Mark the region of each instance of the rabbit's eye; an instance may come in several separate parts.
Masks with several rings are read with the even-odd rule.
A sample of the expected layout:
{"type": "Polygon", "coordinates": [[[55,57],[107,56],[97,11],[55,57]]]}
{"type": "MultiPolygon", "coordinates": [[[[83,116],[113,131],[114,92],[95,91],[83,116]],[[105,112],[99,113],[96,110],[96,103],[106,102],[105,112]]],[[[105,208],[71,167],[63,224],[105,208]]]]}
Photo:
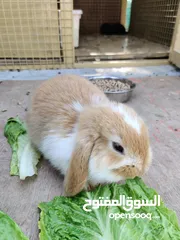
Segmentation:
{"type": "Polygon", "coordinates": [[[112,143],[114,150],[116,150],[117,152],[121,152],[119,153],[124,154],[124,148],[118,143],[114,142],[112,143]]]}

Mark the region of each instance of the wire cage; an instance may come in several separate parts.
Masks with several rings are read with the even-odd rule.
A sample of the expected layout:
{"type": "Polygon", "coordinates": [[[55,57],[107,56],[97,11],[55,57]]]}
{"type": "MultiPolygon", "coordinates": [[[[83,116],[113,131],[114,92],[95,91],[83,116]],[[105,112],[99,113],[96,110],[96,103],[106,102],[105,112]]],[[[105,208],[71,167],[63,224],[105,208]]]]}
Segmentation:
{"type": "Polygon", "coordinates": [[[121,1],[122,0],[110,0],[112,1],[106,0],[74,0],[74,9],[82,9],[83,11],[83,15],[81,21],[81,23],[80,34],[84,35],[95,34],[99,34],[100,26],[105,22],[120,22],[121,1]]]}
{"type": "Polygon", "coordinates": [[[33,68],[38,69],[49,68],[57,68],[65,66],[72,66],[73,62],[73,54],[74,52],[72,34],[72,14],[73,4],[71,0],[17,0],[1,0],[0,3],[0,69],[29,69],[33,68]]]}
{"type": "Polygon", "coordinates": [[[78,62],[114,60],[156,58],[168,58],[169,54],[169,46],[170,46],[177,14],[178,7],[180,0],[115,0],[111,1],[105,0],[96,1],[92,0],[74,0],[74,7],[79,8],[83,10],[83,15],[81,20],[80,43],[80,48],[75,50],[76,61],[78,62]],[[109,36],[100,34],[100,28],[103,23],[120,23],[129,31],[127,35],[118,35],[109,36]]]}
{"type": "Polygon", "coordinates": [[[172,37],[177,15],[178,8],[180,1],[180,0],[134,0],[132,3],[132,13],[131,22],[130,33],[135,36],[144,38],[152,41],[170,46],[171,44],[172,37]]]}
{"type": "MultiPolygon", "coordinates": [[[[99,30],[101,25],[105,22],[121,22],[122,5],[126,0],[73,0],[0,0],[0,69],[45,69],[72,68],[79,63],[75,54],[73,35],[73,9],[83,9],[83,14],[80,25],[80,38],[82,43],[84,35],[97,35],[95,45],[100,46],[102,42],[99,36],[99,30]]],[[[175,22],[177,14],[178,5],[180,0],[133,0],[131,19],[130,33],[134,36],[141,37],[152,41],[161,43],[170,46],[175,22]]],[[[113,60],[119,58],[117,46],[112,56],[114,56],[113,60]]],[[[103,54],[102,59],[112,60],[111,56],[103,54]]],[[[104,36],[104,49],[109,43],[104,36]]],[[[87,61],[93,61],[89,57],[87,61]]],[[[85,37],[84,43],[87,41],[85,37]]]]}

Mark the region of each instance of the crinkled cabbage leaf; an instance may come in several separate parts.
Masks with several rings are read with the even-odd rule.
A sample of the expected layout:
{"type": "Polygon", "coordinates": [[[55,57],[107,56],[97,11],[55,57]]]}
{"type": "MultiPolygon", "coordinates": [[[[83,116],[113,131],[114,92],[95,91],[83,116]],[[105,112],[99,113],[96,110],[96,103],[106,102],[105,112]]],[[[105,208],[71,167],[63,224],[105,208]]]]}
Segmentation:
{"type": "Polygon", "coordinates": [[[28,240],[28,239],[23,233],[17,224],[6,214],[0,211],[0,239],[3,240],[28,240]]]}
{"type": "Polygon", "coordinates": [[[86,203],[85,200],[99,200],[99,197],[103,197],[112,200],[118,200],[120,195],[124,195],[126,197],[132,197],[132,200],[150,200],[154,199],[154,196],[158,196],[154,189],[148,188],[140,178],[134,178],[136,179],[126,180],[125,185],[113,184],[97,187],[93,192],[82,192],[75,197],[56,197],[50,202],[38,204],[41,210],[39,223],[40,235],[40,240],[118,240],[180,240],[180,226],[179,228],[177,217],[174,211],[167,209],[160,198],[160,206],[144,206],[139,209],[136,209],[126,212],[122,206],[102,206],[89,212],[83,211],[83,205],[86,203]],[[122,214],[120,213],[129,214],[146,214],[150,213],[153,219],[147,218],[126,218],[118,219],[112,218],[113,214],[122,214]],[[111,213],[111,218],[109,217],[111,213]]]}
{"type": "Polygon", "coordinates": [[[27,177],[34,176],[32,175],[37,174],[37,165],[41,156],[39,152],[33,147],[29,139],[27,134],[27,130],[25,124],[17,117],[15,118],[9,118],[5,126],[4,130],[4,134],[6,137],[12,149],[12,156],[10,168],[10,174],[12,175],[16,175],[20,176],[20,179],[23,180],[27,177]]]}

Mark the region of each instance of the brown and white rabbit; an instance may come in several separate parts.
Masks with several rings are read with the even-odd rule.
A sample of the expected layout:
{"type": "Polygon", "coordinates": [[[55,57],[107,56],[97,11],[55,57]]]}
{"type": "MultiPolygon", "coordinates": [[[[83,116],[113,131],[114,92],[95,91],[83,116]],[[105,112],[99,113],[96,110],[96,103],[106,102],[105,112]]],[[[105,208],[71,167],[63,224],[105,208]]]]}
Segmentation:
{"type": "Polygon", "coordinates": [[[33,97],[32,102],[27,117],[27,122],[28,132],[32,142],[52,164],[56,168],[60,170],[65,176],[64,188],[66,195],[71,196],[75,195],[88,186],[94,186],[98,184],[105,183],[117,182],[124,179],[142,175],[147,169],[151,161],[151,152],[149,140],[148,131],[142,119],[129,107],[123,104],[109,101],[103,92],[89,81],[82,77],[70,75],[62,75],[42,83],[33,97]]]}

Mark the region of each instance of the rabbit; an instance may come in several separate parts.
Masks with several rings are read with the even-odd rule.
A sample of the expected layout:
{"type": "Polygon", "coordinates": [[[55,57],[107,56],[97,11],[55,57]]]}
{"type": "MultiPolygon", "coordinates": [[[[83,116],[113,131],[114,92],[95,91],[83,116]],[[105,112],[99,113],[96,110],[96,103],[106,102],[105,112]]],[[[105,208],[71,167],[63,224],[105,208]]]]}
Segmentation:
{"type": "Polygon", "coordinates": [[[125,27],[122,24],[118,23],[105,23],[101,25],[100,28],[100,33],[104,35],[123,35],[127,34],[125,27]]]}
{"type": "Polygon", "coordinates": [[[32,142],[52,165],[64,175],[64,194],[67,196],[73,196],[82,191],[100,184],[105,184],[114,182],[118,182],[127,178],[132,178],[143,175],[149,167],[152,157],[148,131],[147,127],[141,118],[137,115],[133,109],[121,103],[111,102],[99,88],[83,77],[72,75],[61,75],[53,78],[42,83],[37,89],[32,98],[26,121],[29,136],[32,142]]]}

